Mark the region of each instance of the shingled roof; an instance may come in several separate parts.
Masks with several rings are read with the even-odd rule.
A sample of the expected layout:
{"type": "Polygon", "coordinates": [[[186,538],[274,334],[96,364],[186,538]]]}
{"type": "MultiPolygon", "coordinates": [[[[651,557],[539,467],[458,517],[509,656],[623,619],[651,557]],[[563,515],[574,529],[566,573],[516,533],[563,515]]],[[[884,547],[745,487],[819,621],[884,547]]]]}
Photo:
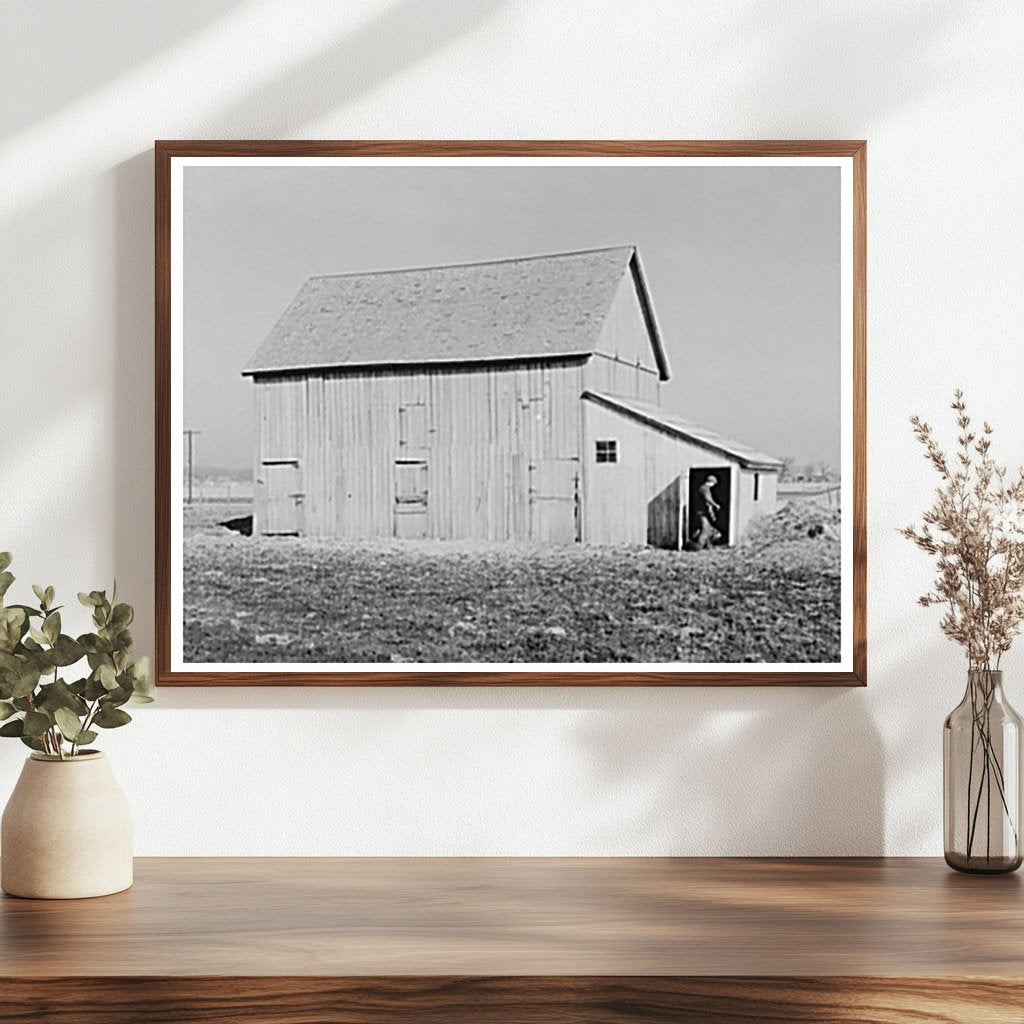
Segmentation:
{"type": "Polygon", "coordinates": [[[662,379],[670,374],[637,253],[633,245],[470,264],[309,277],[242,372],[246,375],[316,369],[555,358],[587,355],[595,351],[601,329],[622,276],[631,272],[662,379]]]}
{"type": "Polygon", "coordinates": [[[639,401],[592,391],[584,391],[583,397],[612,410],[718,455],[723,455],[739,463],[742,467],[757,470],[780,470],[783,465],[782,460],[722,436],[716,432],[688,421],[661,407],[639,401]]]}

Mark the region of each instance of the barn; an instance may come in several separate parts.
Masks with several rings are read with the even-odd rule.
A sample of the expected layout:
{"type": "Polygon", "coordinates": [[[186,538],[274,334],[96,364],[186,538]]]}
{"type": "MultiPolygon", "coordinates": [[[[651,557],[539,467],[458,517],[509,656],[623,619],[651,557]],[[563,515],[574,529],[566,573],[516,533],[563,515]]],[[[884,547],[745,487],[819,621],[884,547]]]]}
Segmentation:
{"type": "Polygon", "coordinates": [[[698,527],[699,489],[712,477],[720,544],[736,543],[752,515],[774,510],[780,461],[705,429],[662,407],[659,397],[670,368],[636,247],[616,247],[469,264],[310,277],[241,372],[254,381],[256,425],[254,531],[260,535],[294,535],[333,538],[424,538],[681,547],[698,527]]]}

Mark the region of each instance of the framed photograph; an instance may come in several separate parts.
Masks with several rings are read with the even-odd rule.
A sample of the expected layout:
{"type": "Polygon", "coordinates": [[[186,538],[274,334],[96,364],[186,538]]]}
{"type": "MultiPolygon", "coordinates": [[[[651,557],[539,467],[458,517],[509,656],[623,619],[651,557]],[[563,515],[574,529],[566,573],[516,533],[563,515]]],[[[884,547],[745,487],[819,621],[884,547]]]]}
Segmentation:
{"type": "Polygon", "coordinates": [[[861,142],[190,142],[156,143],[156,446],[158,682],[163,685],[858,685],[865,684],[865,144],[861,142]]]}

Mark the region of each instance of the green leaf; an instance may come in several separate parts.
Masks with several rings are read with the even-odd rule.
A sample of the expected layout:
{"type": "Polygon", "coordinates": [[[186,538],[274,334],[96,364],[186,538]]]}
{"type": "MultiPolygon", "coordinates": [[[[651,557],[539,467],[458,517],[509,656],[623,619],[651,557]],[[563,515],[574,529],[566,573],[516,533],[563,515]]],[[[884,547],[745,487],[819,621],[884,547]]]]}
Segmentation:
{"type": "Polygon", "coordinates": [[[12,690],[12,697],[17,698],[25,698],[31,695],[35,690],[39,682],[40,676],[40,668],[36,665],[25,664],[22,668],[19,678],[12,690]]]}
{"type": "Polygon", "coordinates": [[[88,711],[88,706],[79,696],[75,694],[63,679],[58,679],[54,682],[42,686],[36,704],[39,709],[54,712],[59,708],[67,709],[79,717],[83,717],[88,711]]]}
{"type": "Polygon", "coordinates": [[[20,641],[27,628],[28,617],[22,608],[10,607],[5,609],[0,609],[0,649],[11,653],[20,641]]]}
{"type": "Polygon", "coordinates": [[[10,703],[6,701],[0,701],[0,721],[3,721],[9,718],[17,712],[17,709],[10,703]]]}
{"type": "Polygon", "coordinates": [[[44,621],[41,628],[46,637],[51,644],[55,643],[61,632],[61,618],[59,612],[54,611],[49,614],[44,621]]]}
{"type": "MultiPolygon", "coordinates": [[[[95,654],[109,655],[112,650],[111,644],[106,638],[98,636],[97,634],[90,633],[84,634],[78,638],[78,642],[90,655],[95,654]]],[[[90,659],[90,666],[94,668],[97,666],[90,659]]]]}
{"type": "MultiPolygon", "coordinates": [[[[127,724],[132,721],[131,716],[120,708],[104,705],[100,709],[95,716],[92,723],[101,728],[108,729],[116,728],[127,724]]],[[[0,727],[0,734],[2,734],[2,727],[0,727]]]]}
{"type": "Polygon", "coordinates": [[[12,604],[7,606],[10,609],[17,608],[24,612],[27,618],[35,617],[41,619],[45,617],[40,610],[34,607],[20,604],[12,604]]]}
{"type": "Polygon", "coordinates": [[[46,588],[36,584],[33,584],[31,588],[39,601],[41,606],[46,607],[47,603],[46,598],[46,588]]]}
{"type": "Polygon", "coordinates": [[[95,592],[88,594],[81,592],[79,592],[77,596],[81,604],[87,607],[95,607],[99,602],[95,592]]]}
{"type": "Polygon", "coordinates": [[[30,638],[37,644],[42,645],[46,645],[51,642],[49,637],[39,629],[30,626],[29,633],[30,638]]]}
{"type": "Polygon", "coordinates": [[[95,675],[91,675],[86,681],[82,696],[89,701],[94,701],[106,695],[107,691],[98,678],[95,675]]]}
{"type": "Polygon", "coordinates": [[[47,586],[44,594],[46,607],[51,609],[55,598],[55,588],[52,586],[47,586]]]}
{"type": "MultiPolygon", "coordinates": [[[[45,748],[42,743],[38,738],[23,736],[20,736],[21,742],[36,751],[45,752],[45,748]]],[[[2,734],[2,728],[0,728],[0,734],[2,734]]]]}
{"type": "Polygon", "coordinates": [[[52,723],[49,715],[36,711],[30,711],[25,713],[24,724],[24,734],[31,737],[37,737],[41,736],[48,731],[52,723]]]}
{"type": "Polygon", "coordinates": [[[112,665],[102,663],[96,671],[96,676],[106,690],[111,691],[117,689],[119,684],[116,677],[116,673],[112,665]]]}
{"type": "Polygon", "coordinates": [[[57,639],[50,654],[54,665],[64,667],[75,664],[85,656],[86,652],[78,642],[68,635],[61,634],[57,639]]]}
{"type": "Polygon", "coordinates": [[[28,619],[27,611],[21,606],[14,605],[2,610],[2,616],[4,620],[20,628],[28,619]]]}
{"type": "Polygon", "coordinates": [[[76,714],[67,708],[61,707],[55,710],[54,715],[56,723],[64,737],[72,742],[79,742],[79,736],[82,731],[82,722],[76,714]]]}
{"type": "Polygon", "coordinates": [[[120,629],[126,627],[132,623],[134,616],[134,612],[132,606],[126,603],[121,603],[114,606],[110,619],[110,625],[115,628],[120,629]]]}
{"type": "Polygon", "coordinates": [[[24,735],[24,721],[19,718],[7,722],[0,727],[0,737],[20,737],[24,735]]]}
{"type": "Polygon", "coordinates": [[[11,553],[6,551],[0,551],[0,571],[6,570],[10,566],[12,559],[11,553]]]}
{"type": "Polygon", "coordinates": [[[15,578],[12,574],[6,571],[2,571],[0,574],[0,599],[2,599],[13,582],[14,582],[15,578]]]}
{"type": "Polygon", "coordinates": [[[130,682],[126,680],[124,684],[113,690],[106,693],[102,700],[103,706],[119,707],[129,702],[134,692],[130,682]]]}
{"type": "Polygon", "coordinates": [[[97,738],[98,734],[97,732],[90,730],[81,731],[75,741],[79,746],[93,742],[97,738]]]}

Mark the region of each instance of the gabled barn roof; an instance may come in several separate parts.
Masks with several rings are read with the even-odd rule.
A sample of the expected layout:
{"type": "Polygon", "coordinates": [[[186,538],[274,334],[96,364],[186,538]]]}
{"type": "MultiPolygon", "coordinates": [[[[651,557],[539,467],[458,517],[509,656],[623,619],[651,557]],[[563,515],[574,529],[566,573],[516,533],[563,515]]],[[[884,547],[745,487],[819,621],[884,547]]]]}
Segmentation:
{"type": "Polygon", "coordinates": [[[595,351],[603,324],[622,276],[631,273],[661,377],[667,380],[669,370],[640,263],[633,245],[459,265],[310,277],[242,371],[246,375],[314,369],[516,360],[587,356],[595,351]]]}
{"type": "Polygon", "coordinates": [[[692,444],[740,463],[743,468],[759,470],[780,470],[783,465],[782,460],[724,437],[709,429],[687,421],[662,407],[639,401],[592,391],[584,391],[583,397],[612,410],[692,444]]]}

